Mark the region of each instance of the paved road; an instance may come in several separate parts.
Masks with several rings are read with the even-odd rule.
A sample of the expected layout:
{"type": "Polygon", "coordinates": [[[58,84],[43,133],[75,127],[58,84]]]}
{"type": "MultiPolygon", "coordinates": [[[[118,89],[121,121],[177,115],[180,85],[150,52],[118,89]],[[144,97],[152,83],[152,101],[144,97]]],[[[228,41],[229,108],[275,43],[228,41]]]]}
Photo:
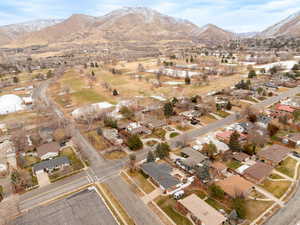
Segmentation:
{"type": "Polygon", "coordinates": [[[17,218],[10,223],[12,225],[79,225],[118,225],[118,224],[110,212],[106,207],[104,203],[100,197],[95,190],[90,190],[86,189],[66,198],[61,199],[44,206],[38,207],[31,210],[27,213],[17,218]]]}
{"type": "MultiPolygon", "coordinates": [[[[176,137],[171,139],[169,142],[172,147],[176,146],[178,142],[187,141],[191,141],[196,138],[203,135],[221,128],[227,125],[234,123],[239,118],[239,114],[232,114],[225,118],[217,121],[206,126],[186,132],[176,137]]],[[[252,105],[260,109],[262,109],[270,106],[279,101],[297,94],[300,93],[300,87],[296,87],[280,94],[278,96],[274,96],[263,101],[259,103],[252,105]]]]}
{"type": "Polygon", "coordinates": [[[297,192],[296,192],[294,197],[286,204],[286,207],[282,208],[272,217],[264,224],[267,225],[299,225],[300,223],[300,188],[298,188],[297,192]]]}
{"type": "MultiPolygon", "coordinates": [[[[98,181],[102,182],[106,181],[109,185],[114,193],[128,211],[129,216],[135,219],[137,224],[160,224],[160,222],[154,220],[152,212],[144,205],[130,189],[127,183],[121,180],[118,174],[121,168],[126,164],[128,160],[107,161],[102,158],[93,147],[81,134],[72,121],[69,121],[71,131],[73,135],[89,160],[90,162],[90,167],[86,172],[86,176],[85,175],[81,175],[80,182],[87,179],[87,175],[89,177],[87,182],[93,182],[98,181]]],[[[170,140],[170,144],[173,145],[184,138],[190,140],[225,126],[234,122],[237,120],[237,115],[233,114],[223,119],[204,127],[187,132],[184,134],[170,140]]],[[[31,198],[27,196],[23,196],[23,200],[20,205],[25,209],[29,208],[42,201],[46,201],[58,195],[62,192],[56,188],[49,187],[48,192],[44,195],[38,195],[39,197],[31,198]]],[[[60,118],[64,118],[64,114],[53,104],[51,102],[46,94],[46,91],[51,81],[46,81],[36,88],[34,96],[43,100],[47,106],[51,106],[53,112],[57,114],[60,118]]],[[[257,107],[266,107],[275,103],[280,100],[294,95],[300,92],[300,87],[297,87],[281,94],[256,104],[257,107]]],[[[77,182],[72,176],[69,180],[64,180],[63,189],[66,190],[71,190],[77,187],[77,182]]],[[[138,153],[137,158],[141,159],[145,157],[149,149],[145,149],[138,153]]],[[[34,195],[40,191],[35,189],[32,193],[34,195]]]]}
{"type": "Polygon", "coordinates": [[[134,194],[127,194],[132,192],[127,184],[122,178],[118,176],[105,182],[105,183],[109,185],[110,189],[113,193],[119,200],[125,209],[134,221],[136,224],[143,225],[163,225],[163,224],[158,218],[144,203],[141,199],[134,194]]]}
{"type": "Polygon", "coordinates": [[[80,188],[90,183],[88,179],[85,175],[85,171],[81,173],[73,176],[60,181],[54,183],[47,186],[30,191],[22,195],[20,195],[20,199],[19,206],[20,211],[26,211],[42,204],[61,195],[71,192],[80,188]]]}

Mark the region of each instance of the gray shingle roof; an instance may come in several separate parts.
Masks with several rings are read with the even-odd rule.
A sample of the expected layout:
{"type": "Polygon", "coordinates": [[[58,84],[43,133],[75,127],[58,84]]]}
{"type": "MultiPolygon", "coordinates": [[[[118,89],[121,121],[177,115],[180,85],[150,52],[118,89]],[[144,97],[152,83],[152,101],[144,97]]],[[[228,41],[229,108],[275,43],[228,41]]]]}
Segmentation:
{"type": "Polygon", "coordinates": [[[148,162],[150,163],[145,163],[141,165],[141,169],[144,170],[142,171],[151,177],[153,179],[160,185],[164,188],[167,189],[173,187],[181,182],[176,178],[170,175],[171,171],[172,171],[172,167],[171,167],[165,163],[161,164],[158,164],[154,162],[148,162]]]}
{"type": "Polygon", "coordinates": [[[60,157],[59,157],[52,159],[44,161],[41,162],[34,165],[33,168],[34,172],[46,169],[50,170],[53,169],[57,168],[63,165],[70,164],[68,157],[64,156],[60,157]]]}

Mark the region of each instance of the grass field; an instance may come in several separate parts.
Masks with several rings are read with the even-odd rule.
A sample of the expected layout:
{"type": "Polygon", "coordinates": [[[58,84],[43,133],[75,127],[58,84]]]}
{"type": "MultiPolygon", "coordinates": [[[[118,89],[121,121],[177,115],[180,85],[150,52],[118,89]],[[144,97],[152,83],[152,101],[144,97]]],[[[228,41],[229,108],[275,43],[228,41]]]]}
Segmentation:
{"type": "Polygon", "coordinates": [[[104,158],[110,160],[115,160],[125,158],[127,155],[127,153],[121,150],[117,150],[115,151],[107,152],[104,154],[103,155],[104,158]]]}
{"type": "Polygon", "coordinates": [[[262,213],[268,209],[274,202],[270,201],[264,201],[250,200],[246,200],[246,219],[250,220],[251,221],[255,219],[262,213]]]}
{"type": "Polygon", "coordinates": [[[295,169],[297,162],[296,160],[290,157],[286,158],[283,162],[282,160],[281,165],[277,166],[276,169],[277,170],[282,173],[288,176],[293,178],[295,171],[295,169]]]}
{"type": "Polygon", "coordinates": [[[289,181],[274,181],[266,180],[260,185],[269,192],[272,193],[275,197],[279,198],[283,196],[286,192],[291,184],[291,182],[289,181]]]}
{"type": "Polygon", "coordinates": [[[105,141],[103,137],[97,134],[98,133],[94,130],[92,131],[90,131],[87,133],[86,134],[87,137],[90,142],[96,150],[101,151],[107,148],[108,146],[105,141]]]}
{"type": "Polygon", "coordinates": [[[239,168],[242,164],[236,160],[232,160],[226,163],[227,167],[235,170],[235,169],[239,168]]]}
{"type": "Polygon", "coordinates": [[[155,188],[145,177],[144,175],[137,171],[133,172],[129,172],[129,170],[127,173],[130,177],[134,179],[134,180],[143,191],[148,194],[155,190],[155,188]]]}
{"type": "Polygon", "coordinates": [[[71,147],[69,147],[62,149],[60,152],[60,156],[67,156],[71,163],[73,170],[78,170],[83,168],[84,166],[82,162],[77,156],[71,147]]]}

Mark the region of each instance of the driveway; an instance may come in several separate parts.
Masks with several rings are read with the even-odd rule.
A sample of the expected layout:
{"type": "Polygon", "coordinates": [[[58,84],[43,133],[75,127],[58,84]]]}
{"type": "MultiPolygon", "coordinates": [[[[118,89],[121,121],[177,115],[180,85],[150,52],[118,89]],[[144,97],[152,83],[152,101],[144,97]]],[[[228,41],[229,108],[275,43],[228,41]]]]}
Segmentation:
{"type": "Polygon", "coordinates": [[[43,171],[38,171],[36,174],[37,179],[38,181],[39,187],[43,187],[49,185],[51,183],[49,178],[48,173],[47,173],[43,171]]]}

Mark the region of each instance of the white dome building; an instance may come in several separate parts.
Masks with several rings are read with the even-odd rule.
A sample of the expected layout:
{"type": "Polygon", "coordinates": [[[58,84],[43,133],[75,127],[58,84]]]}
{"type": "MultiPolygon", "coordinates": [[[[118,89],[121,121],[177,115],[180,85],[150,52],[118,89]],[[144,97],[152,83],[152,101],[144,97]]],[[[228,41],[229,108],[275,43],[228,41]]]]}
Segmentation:
{"type": "Polygon", "coordinates": [[[6,95],[0,96],[0,115],[3,115],[16,112],[21,110],[25,109],[22,99],[18,96],[17,95],[9,94],[10,95],[6,95]]]}

